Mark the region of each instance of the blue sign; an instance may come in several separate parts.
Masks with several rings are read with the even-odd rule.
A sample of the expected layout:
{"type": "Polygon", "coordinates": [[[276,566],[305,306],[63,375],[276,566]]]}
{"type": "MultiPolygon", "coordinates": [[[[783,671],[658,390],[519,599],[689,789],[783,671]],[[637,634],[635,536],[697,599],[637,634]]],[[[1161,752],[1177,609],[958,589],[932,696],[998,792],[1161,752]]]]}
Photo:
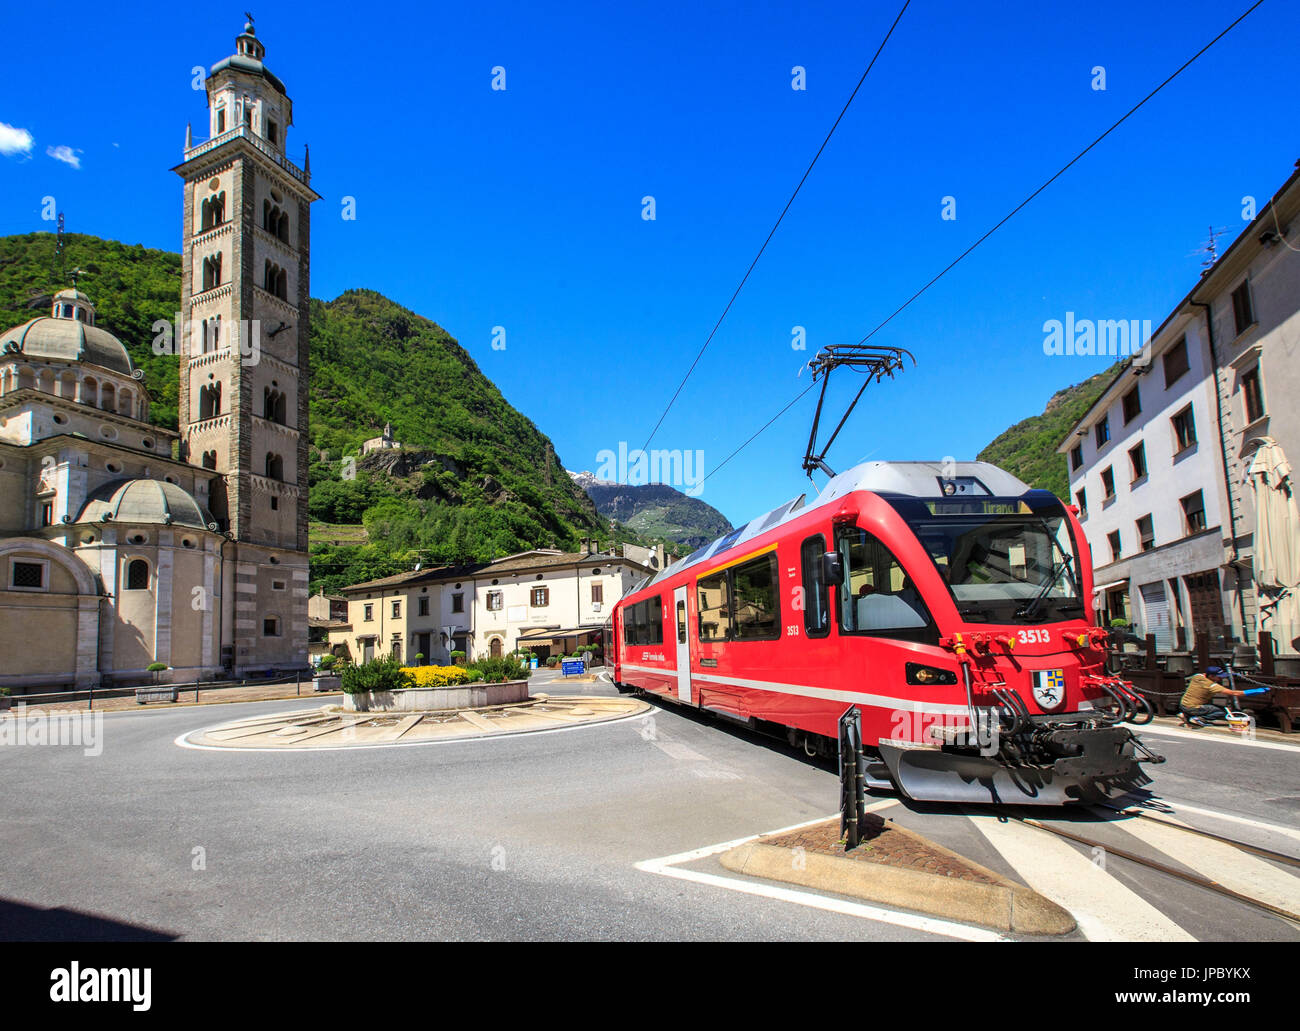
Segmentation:
{"type": "Polygon", "coordinates": [[[566,660],[561,663],[563,675],[567,676],[571,674],[582,674],[585,670],[584,663],[580,660],[566,660]]]}

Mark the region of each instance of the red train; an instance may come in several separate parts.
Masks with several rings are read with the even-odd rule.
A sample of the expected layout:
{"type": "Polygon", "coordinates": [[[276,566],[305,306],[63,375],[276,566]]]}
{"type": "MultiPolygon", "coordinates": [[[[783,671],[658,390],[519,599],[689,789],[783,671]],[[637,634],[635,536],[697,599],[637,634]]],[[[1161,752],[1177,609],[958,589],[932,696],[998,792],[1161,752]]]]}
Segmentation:
{"type": "Polygon", "coordinates": [[[1094,800],[1150,784],[1139,763],[1159,761],[1124,724],[1150,722],[1151,710],[1131,686],[1106,673],[1106,631],[1094,625],[1092,570],[1086,540],[1074,513],[1049,492],[1035,490],[989,463],[869,462],[833,478],[812,504],[797,498],[676,562],[620,601],[613,616],[616,684],[727,716],[766,732],[780,732],[812,753],[835,750],[840,716],[856,705],[873,787],[891,786],[917,800],[1046,804],[1094,800]]]}

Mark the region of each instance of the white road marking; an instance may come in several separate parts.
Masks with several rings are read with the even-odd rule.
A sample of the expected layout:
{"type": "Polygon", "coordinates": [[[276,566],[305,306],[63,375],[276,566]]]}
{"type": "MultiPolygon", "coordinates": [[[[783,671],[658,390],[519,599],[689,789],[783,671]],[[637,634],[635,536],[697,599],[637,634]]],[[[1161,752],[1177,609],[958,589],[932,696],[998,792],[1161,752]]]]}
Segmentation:
{"type": "Polygon", "coordinates": [[[1229,845],[1195,835],[1139,817],[1133,817],[1113,824],[1187,868],[1236,892],[1293,912],[1300,907],[1300,878],[1281,869],[1260,858],[1229,845]]]}
{"type": "Polygon", "coordinates": [[[1258,740],[1250,740],[1240,736],[1229,737],[1217,734],[1206,734],[1202,731],[1197,731],[1153,724],[1135,728],[1135,733],[1140,737],[1148,734],[1159,737],[1165,737],[1236,746],[1289,751],[1300,751],[1300,744],[1295,745],[1281,742],[1258,740]]]}
{"type": "MultiPolygon", "coordinates": [[[[1294,828],[1220,811],[1169,800],[1157,796],[1153,801],[1161,802],[1173,808],[1176,813],[1193,813],[1284,835],[1300,840],[1300,830],[1294,828]]],[[[1158,809],[1152,808],[1150,811],[1157,816],[1165,815],[1158,809]]],[[[1130,806],[1147,809],[1138,802],[1132,802],[1130,806]]]]}
{"type": "Polygon", "coordinates": [[[1082,933],[1089,941],[1196,941],[1194,937],[1133,891],[1064,841],[1014,820],[1001,820],[994,814],[967,812],[967,816],[1030,888],[1066,908],[1075,918],[1082,933]]]}
{"type": "MultiPolygon", "coordinates": [[[[834,817],[823,817],[798,824],[676,854],[635,863],[635,868],[645,872],[718,888],[893,925],[966,941],[1008,941],[1007,937],[997,932],[936,918],[878,907],[796,889],[787,888],[699,871],[680,869],[680,865],[721,853],[763,836],[784,833],[823,822],[834,817]]],[[[885,799],[866,806],[869,813],[899,804],[896,799],[885,799]]]]}

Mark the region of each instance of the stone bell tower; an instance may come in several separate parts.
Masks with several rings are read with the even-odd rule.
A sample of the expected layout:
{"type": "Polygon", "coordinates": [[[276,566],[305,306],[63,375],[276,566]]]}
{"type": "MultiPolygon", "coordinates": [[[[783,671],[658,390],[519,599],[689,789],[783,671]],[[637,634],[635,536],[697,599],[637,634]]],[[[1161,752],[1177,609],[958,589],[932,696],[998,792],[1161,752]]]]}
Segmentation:
{"type": "Polygon", "coordinates": [[[293,122],[292,103],[281,80],[263,63],[265,49],[250,20],[236,40],[236,52],[213,66],[205,80],[210,138],[196,144],[188,127],[183,162],[173,170],[184,180],[181,312],[185,329],[179,340],[179,420],[184,460],[222,473],[205,500],[219,527],[232,537],[225,564],[235,570],[220,597],[231,618],[222,618],[223,665],[239,671],[306,662],[307,538],[310,203],[320,198],[310,187],[309,157],[300,168],[286,157],[287,134],[293,122]]]}

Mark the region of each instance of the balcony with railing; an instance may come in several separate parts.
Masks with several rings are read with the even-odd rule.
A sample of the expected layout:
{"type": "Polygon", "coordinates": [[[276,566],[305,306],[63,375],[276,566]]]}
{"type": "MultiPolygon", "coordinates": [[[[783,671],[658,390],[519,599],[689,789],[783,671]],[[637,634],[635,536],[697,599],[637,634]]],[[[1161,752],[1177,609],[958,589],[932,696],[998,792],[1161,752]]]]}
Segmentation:
{"type": "Polygon", "coordinates": [[[240,138],[247,140],[257,150],[269,158],[281,168],[305,185],[309,185],[310,179],[309,174],[287,159],[275,148],[248,126],[242,124],[202,143],[198,144],[184,151],[184,157],[187,162],[203,155],[227,143],[240,138]]]}

